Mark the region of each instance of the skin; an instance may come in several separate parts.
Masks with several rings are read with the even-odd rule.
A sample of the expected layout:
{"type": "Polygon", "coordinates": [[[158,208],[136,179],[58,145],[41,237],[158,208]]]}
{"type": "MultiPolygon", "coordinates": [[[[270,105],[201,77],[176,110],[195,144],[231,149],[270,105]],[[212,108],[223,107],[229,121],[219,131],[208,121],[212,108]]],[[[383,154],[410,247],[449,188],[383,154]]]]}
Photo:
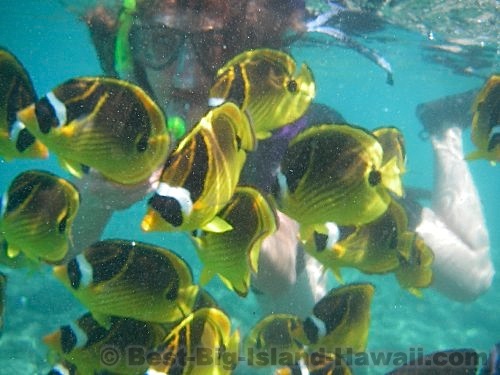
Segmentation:
{"type": "Polygon", "coordinates": [[[188,41],[181,47],[180,56],[172,65],[162,70],[156,70],[146,67],[145,71],[147,79],[151,86],[155,98],[159,98],[158,103],[170,116],[175,115],[183,117],[190,128],[203,116],[207,109],[206,100],[212,80],[204,71],[199,62],[191,43],[188,41]]]}

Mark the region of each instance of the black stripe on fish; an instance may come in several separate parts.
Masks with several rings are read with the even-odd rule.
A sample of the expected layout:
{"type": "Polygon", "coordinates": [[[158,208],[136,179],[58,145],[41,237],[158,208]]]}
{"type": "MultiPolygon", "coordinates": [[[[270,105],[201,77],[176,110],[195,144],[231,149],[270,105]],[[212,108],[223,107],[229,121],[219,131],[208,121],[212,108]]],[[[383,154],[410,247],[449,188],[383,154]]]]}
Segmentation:
{"type": "Polygon", "coordinates": [[[499,144],[500,146],[500,133],[494,133],[491,137],[489,141],[487,150],[490,152],[494,150],[499,144]]]}
{"type": "Polygon", "coordinates": [[[128,265],[126,272],[126,278],[132,281],[142,288],[147,289],[150,293],[165,292],[164,297],[170,301],[174,301],[178,296],[180,285],[180,281],[178,273],[174,265],[168,257],[156,251],[152,251],[147,248],[134,248],[134,257],[128,265]]]}
{"type": "Polygon", "coordinates": [[[135,151],[140,153],[146,151],[148,146],[148,141],[151,135],[151,120],[143,102],[136,92],[127,87],[113,83],[111,84],[106,84],[108,98],[106,103],[97,115],[99,121],[109,122],[109,129],[120,134],[120,139],[125,139],[130,140],[135,147],[135,151]],[[118,107],[120,109],[118,117],[116,113],[118,107]]]}
{"type": "Polygon", "coordinates": [[[179,331],[178,336],[178,340],[172,339],[172,341],[167,344],[167,350],[168,356],[163,355],[163,357],[171,359],[171,364],[167,372],[170,375],[180,375],[184,374],[184,370],[187,365],[188,356],[193,354],[188,352],[192,344],[191,339],[186,332],[188,328],[184,327],[179,331]]]}
{"type": "Polygon", "coordinates": [[[107,133],[114,138],[118,138],[134,144],[137,152],[146,152],[151,132],[151,122],[146,108],[138,93],[126,85],[115,82],[109,82],[101,80],[85,80],[73,79],[60,86],[57,90],[57,97],[66,104],[67,123],[95,114],[94,122],[103,126],[99,127],[99,131],[107,133]]]}
{"type": "Polygon", "coordinates": [[[317,252],[321,252],[325,250],[328,240],[328,235],[323,234],[315,231],[314,234],[314,236],[315,248],[317,252]]]}
{"type": "Polygon", "coordinates": [[[61,345],[63,353],[65,354],[69,353],[73,350],[77,343],[77,338],[71,327],[69,325],[65,325],[60,327],[61,335],[61,345]]]}
{"type": "Polygon", "coordinates": [[[90,313],[85,313],[82,317],[78,319],[78,326],[85,332],[87,336],[87,340],[83,346],[83,348],[87,348],[92,346],[100,342],[108,335],[109,331],[107,330],[96,322],[90,313]]]}
{"type": "Polygon", "coordinates": [[[195,136],[193,140],[195,147],[193,151],[193,159],[190,166],[190,171],[184,182],[183,188],[189,191],[192,202],[198,201],[205,187],[206,179],[208,172],[209,148],[210,148],[200,131],[195,136]]]}
{"type": "Polygon", "coordinates": [[[356,231],[356,226],[338,226],[339,232],[339,237],[338,242],[339,242],[345,239],[356,231]]]}
{"type": "Polygon", "coordinates": [[[25,128],[20,131],[16,140],[16,144],[15,146],[18,152],[22,153],[23,152],[28,148],[35,143],[36,138],[25,128]]]}
{"type": "Polygon", "coordinates": [[[95,283],[101,283],[110,280],[120,273],[126,265],[130,255],[130,252],[133,248],[128,241],[102,241],[95,243],[89,248],[86,251],[85,257],[92,267],[92,281],[95,283]]]}
{"type": "Polygon", "coordinates": [[[68,263],[67,268],[67,272],[71,287],[74,289],[78,289],[79,288],[82,276],[79,266],[78,262],[75,257],[68,263]]]}
{"type": "Polygon", "coordinates": [[[44,134],[48,134],[52,127],[56,127],[59,125],[57,116],[55,110],[49,100],[44,95],[35,105],[35,112],[39,127],[40,131],[44,134]]]}
{"type": "Polygon", "coordinates": [[[325,297],[317,303],[314,307],[313,311],[315,316],[325,323],[326,334],[328,334],[341,324],[345,319],[345,315],[349,313],[349,308],[351,295],[347,294],[343,294],[333,297],[325,297]]]}
{"type": "Polygon", "coordinates": [[[88,99],[89,103],[82,103],[86,106],[89,113],[93,111],[92,105],[106,95],[106,101],[99,110],[95,119],[96,123],[107,124],[101,130],[113,137],[117,137],[122,140],[128,142],[135,147],[135,151],[141,153],[147,150],[149,141],[152,131],[151,124],[151,120],[139,93],[131,89],[130,87],[113,82],[102,82],[96,89],[88,99]]]}
{"type": "Polygon", "coordinates": [[[27,82],[20,79],[16,79],[13,83],[12,87],[8,95],[6,106],[7,118],[8,125],[14,123],[17,119],[17,112],[22,109],[32,104],[36,101],[36,95],[33,91],[32,87],[26,86],[27,82]]]}
{"type": "Polygon", "coordinates": [[[70,79],[56,89],[54,93],[57,98],[66,105],[66,115],[67,119],[66,123],[68,124],[77,119],[87,116],[94,111],[100,99],[105,93],[105,89],[94,80],[70,79]]]}
{"type": "Polygon", "coordinates": [[[31,198],[31,194],[37,189],[44,191],[50,191],[59,183],[53,174],[48,172],[28,171],[17,176],[12,182],[8,191],[8,200],[5,214],[9,213],[17,209],[21,205],[31,198]]]}
{"type": "Polygon", "coordinates": [[[196,296],[196,299],[193,306],[193,311],[208,307],[217,307],[217,303],[214,299],[207,291],[200,288],[196,296]]]}
{"type": "Polygon", "coordinates": [[[18,176],[12,183],[11,186],[12,187],[8,192],[8,198],[7,205],[5,209],[6,214],[14,211],[26,201],[31,195],[35,187],[29,176],[25,175],[18,176]]]}
{"type": "Polygon", "coordinates": [[[244,103],[246,94],[246,87],[250,84],[243,76],[242,70],[240,64],[236,64],[233,68],[234,68],[234,78],[231,84],[227,99],[233,102],[241,108],[244,103]]]}
{"type": "Polygon", "coordinates": [[[312,319],[308,317],[303,323],[303,328],[306,335],[308,339],[311,343],[315,343],[318,341],[319,337],[319,330],[318,328],[312,319]]]}
{"type": "Polygon", "coordinates": [[[155,193],[148,201],[148,205],[160,214],[163,219],[175,227],[179,227],[183,222],[183,218],[180,203],[174,198],[161,196],[155,193]]]}
{"type": "Polygon", "coordinates": [[[68,215],[65,215],[61,220],[59,223],[58,228],[59,233],[61,233],[61,234],[65,232],[67,227],[67,223],[68,215]]]}
{"type": "Polygon", "coordinates": [[[500,85],[496,85],[489,93],[483,104],[484,105],[488,104],[488,108],[486,109],[481,108],[481,111],[485,110],[485,111],[489,112],[488,124],[488,128],[489,132],[492,132],[494,127],[498,125],[500,120],[500,85]]]}
{"type": "Polygon", "coordinates": [[[289,192],[292,193],[296,190],[301,180],[304,176],[309,167],[309,163],[313,147],[309,141],[299,152],[300,153],[292,158],[287,155],[289,151],[285,154],[284,161],[286,163],[288,159],[292,159],[288,161],[289,165],[282,163],[282,173],[285,175],[289,192]],[[283,167],[284,164],[287,167],[283,167]]]}

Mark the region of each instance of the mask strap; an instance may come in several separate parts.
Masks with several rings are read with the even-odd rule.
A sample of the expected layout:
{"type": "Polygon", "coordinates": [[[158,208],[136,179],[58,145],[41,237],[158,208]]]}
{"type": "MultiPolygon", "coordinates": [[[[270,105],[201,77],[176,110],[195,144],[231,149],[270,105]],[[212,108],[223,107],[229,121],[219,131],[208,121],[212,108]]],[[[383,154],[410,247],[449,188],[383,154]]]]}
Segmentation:
{"type": "Polygon", "coordinates": [[[119,26],[116,38],[115,47],[115,55],[114,67],[120,78],[126,77],[133,72],[133,60],[130,49],[129,38],[130,29],[131,29],[133,21],[133,16],[136,10],[136,0],[123,0],[123,3],[119,18],[119,26]]]}

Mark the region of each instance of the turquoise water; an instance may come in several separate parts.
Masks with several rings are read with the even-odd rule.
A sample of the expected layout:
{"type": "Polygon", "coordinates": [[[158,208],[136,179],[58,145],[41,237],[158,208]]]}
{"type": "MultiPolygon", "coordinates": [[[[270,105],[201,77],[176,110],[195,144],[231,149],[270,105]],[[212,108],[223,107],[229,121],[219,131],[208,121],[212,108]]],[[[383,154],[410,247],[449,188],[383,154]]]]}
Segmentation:
{"type": "MultiPolygon", "coordinates": [[[[406,186],[432,188],[432,156],[430,143],[418,137],[422,127],[415,115],[415,108],[417,104],[478,87],[484,82],[480,77],[458,75],[447,67],[430,63],[422,58],[422,46],[428,42],[423,36],[393,29],[389,43],[377,43],[374,39],[365,42],[376,49],[393,65],[395,86],[385,85],[385,73],[373,64],[355,53],[340,47],[293,49],[296,60],[306,62],[314,72],[318,89],[317,100],[336,108],[350,122],[370,129],[382,125],[395,125],[403,131],[407,143],[408,169],[404,182],[406,186]]],[[[442,349],[470,347],[485,353],[500,338],[499,302],[500,298],[500,281],[496,276],[489,291],[472,303],[464,304],[451,301],[431,289],[425,291],[423,298],[419,299],[399,288],[393,276],[364,275],[354,272],[343,272],[346,282],[371,281],[377,288],[373,303],[368,350],[373,351],[410,353],[411,348],[419,348],[426,353],[442,349]]],[[[84,26],[56,2],[29,0],[18,2],[5,0],[0,3],[0,45],[5,46],[21,60],[30,73],[39,96],[46,93],[56,85],[72,77],[99,74],[100,69],[84,26]]],[[[83,309],[62,286],[53,280],[48,267],[39,272],[7,271],[9,278],[5,329],[0,342],[0,374],[22,373],[26,374],[45,373],[49,367],[41,337],[78,317],[83,309]]],[[[199,274],[200,264],[189,241],[181,235],[143,234],[138,225],[144,211],[144,202],[140,202],[129,210],[116,214],[106,230],[105,237],[125,238],[145,241],[169,248],[183,255],[192,267],[196,278],[199,274]]],[[[485,216],[490,233],[491,249],[495,269],[500,269],[500,201],[498,196],[500,176],[500,169],[482,161],[469,164],[483,202],[485,216]]],[[[208,288],[218,299],[221,305],[233,318],[233,324],[244,333],[259,317],[258,307],[252,297],[242,299],[228,292],[220,282],[213,280],[208,288]]],[[[11,179],[21,171],[31,168],[44,168],[67,177],[54,160],[0,163],[0,192],[5,191],[11,179]]],[[[382,366],[356,368],[356,373],[383,373],[388,369],[382,366]]],[[[466,151],[472,149],[467,131],[465,137],[466,151]]],[[[499,70],[498,55],[496,65],[490,71],[499,70]]],[[[249,373],[249,369],[241,368],[239,373],[249,373]]]]}

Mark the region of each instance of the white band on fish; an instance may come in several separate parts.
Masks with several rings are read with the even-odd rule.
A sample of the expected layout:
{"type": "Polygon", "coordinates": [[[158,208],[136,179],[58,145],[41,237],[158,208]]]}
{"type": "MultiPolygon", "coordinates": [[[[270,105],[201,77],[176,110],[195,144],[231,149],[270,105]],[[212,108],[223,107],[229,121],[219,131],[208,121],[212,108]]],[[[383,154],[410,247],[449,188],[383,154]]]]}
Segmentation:
{"type": "Polygon", "coordinates": [[[337,225],[333,222],[328,222],[324,224],[328,232],[328,237],[326,245],[326,249],[332,249],[337,242],[339,241],[340,235],[340,231],[337,225]]]}
{"type": "Polygon", "coordinates": [[[80,328],[78,324],[77,324],[73,322],[69,325],[73,333],[75,334],[76,338],[76,343],[75,348],[81,348],[85,346],[87,344],[88,338],[87,334],[80,328]]]}
{"type": "Polygon", "coordinates": [[[277,175],[276,175],[279,188],[280,188],[280,194],[283,198],[288,192],[288,186],[286,176],[280,171],[282,170],[278,170],[277,175]]]}
{"type": "Polygon", "coordinates": [[[315,316],[313,315],[309,316],[309,318],[310,319],[311,319],[318,329],[318,333],[319,337],[325,336],[327,333],[326,327],[324,322],[315,316]]]}
{"type": "Polygon", "coordinates": [[[8,202],[8,194],[6,193],[5,192],[2,196],[1,200],[0,211],[0,217],[3,217],[6,212],[6,210],[8,202]]]}
{"type": "Polygon", "coordinates": [[[208,106],[211,107],[216,107],[224,103],[225,101],[225,99],[220,97],[210,97],[208,100],[208,106]]]}
{"type": "Polygon", "coordinates": [[[157,194],[164,197],[170,197],[175,199],[179,204],[181,208],[181,212],[186,216],[188,216],[191,214],[193,207],[193,203],[191,199],[190,193],[187,189],[180,187],[173,187],[167,184],[168,183],[161,182],[158,187],[156,191],[157,194]]]}
{"type": "Polygon", "coordinates": [[[93,278],[93,270],[91,264],[88,262],[83,254],[79,254],[76,258],[78,266],[80,271],[81,277],[81,284],[86,287],[87,286],[92,282],[93,278]]]}
{"type": "Polygon", "coordinates": [[[67,112],[66,107],[63,102],[62,102],[56,97],[52,91],[48,93],[47,92],[46,97],[53,108],[56,116],[58,120],[58,126],[62,126],[66,124],[67,120],[67,112]]]}
{"type": "Polygon", "coordinates": [[[16,142],[18,138],[21,131],[26,128],[25,124],[19,120],[16,120],[12,125],[12,127],[9,133],[9,139],[14,142],[16,142]]]}

